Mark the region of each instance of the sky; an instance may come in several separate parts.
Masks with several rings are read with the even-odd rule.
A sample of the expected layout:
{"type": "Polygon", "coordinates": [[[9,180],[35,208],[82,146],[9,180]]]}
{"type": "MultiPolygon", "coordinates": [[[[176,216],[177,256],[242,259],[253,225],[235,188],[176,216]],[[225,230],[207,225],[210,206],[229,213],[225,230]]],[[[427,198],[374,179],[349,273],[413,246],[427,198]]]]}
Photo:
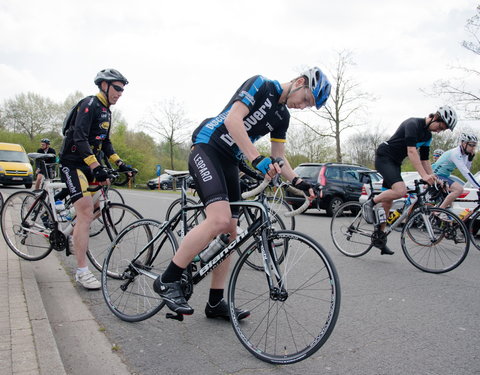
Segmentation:
{"type": "MultiPolygon", "coordinates": [[[[425,117],[443,103],[441,98],[428,97],[419,89],[429,89],[436,80],[455,77],[458,73],[451,66],[478,66],[479,57],[461,46],[461,42],[469,37],[465,29],[466,21],[475,14],[477,2],[465,0],[362,0],[327,1],[315,0],[174,1],[152,0],[85,0],[79,1],[57,0],[0,0],[0,103],[22,92],[33,92],[60,102],[77,90],[88,96],[98,91],[92,80],[98,71],[105,68],[117,68],[131,81],[115,108],[121,111],[130,128],[138,130],[156,104],[173,99],[183,106],[186,115],[195,125],[221,111],[240,84],[252,75],[260,74],[283,83],[289,81],[306,67],[319,66],[328,74],[334,68],[338,51],[350,50],[355,64],[349,71],[362,90],[376,96],[376,101],[369,104],[369,126],[377,126],[389,133],[393,132],[404,119],[411,117],[425,117]]],[[[479,126],[478,122],[460,121],[459,126],[479,126]]]]}

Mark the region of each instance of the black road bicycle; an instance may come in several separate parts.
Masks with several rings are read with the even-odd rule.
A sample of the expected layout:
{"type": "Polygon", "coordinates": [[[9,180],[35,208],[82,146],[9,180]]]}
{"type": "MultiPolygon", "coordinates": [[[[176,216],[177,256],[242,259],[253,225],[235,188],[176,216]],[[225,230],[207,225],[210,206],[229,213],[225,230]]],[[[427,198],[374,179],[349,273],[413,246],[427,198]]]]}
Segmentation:
{"type": "MultiPolygon", "coordinates": [[[[334,328],[340,309],[340,285],[337,272],[327,252],[312,238],[296,231],[278,230],[272,227],[268,207],[268,200],[264,197],[258,200],[231,202],[231,206],[250,207],[261,213],[252,224],[208,262],[192,262],[183,275],[182,284],[187,299],[193,294],[193,286],[199,283],[210,272],[241,246],[251,241],[234,265],[228,288],[228,305],[232,326],[239,340],[254,356],[269,363],[288,364],[300,361],[312,355],[325,343],[334,328]],[[246,321],[239,322],[234,312],[235,308],[248,309],[252,313],[246,321]],[[260,271],[251,267],[249,263],[264,265],[260,271]],[[284,259],[280,262],[277,256],[279,252],[284,254],[284,259]]],[[[109,309],[120,319],[131,322],[139,321],[152,317],[164,307],[164,301],[153,291],[153,282],[165,269],[177,249],[177,241],[171,226],[179,218],[184,231],[187,231],[187,213],[200,208],[187,204],[185,179],[182,183],[182,209],[169,220],[163,223],[148,219],[140,220],[126,227],[113,242],[104,263],[102,275],[102,291],[109,309]]],[[[182,320],[184,316],[167,313],[165,317],[182,320]]],[[[267,184],[262,184],[258,189],[264,189],[267,184]]]]}

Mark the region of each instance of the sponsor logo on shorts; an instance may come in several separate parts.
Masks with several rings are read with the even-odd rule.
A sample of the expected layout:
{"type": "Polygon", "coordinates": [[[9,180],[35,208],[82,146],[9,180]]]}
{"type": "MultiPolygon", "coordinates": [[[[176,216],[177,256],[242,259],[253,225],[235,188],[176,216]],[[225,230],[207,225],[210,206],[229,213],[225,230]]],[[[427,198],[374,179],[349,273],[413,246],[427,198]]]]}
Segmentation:
{"type": "Polygon", "coordinates": [[[193,159],[196,166],[198,170],[200,176],[203,182],[206,182],[212,180],[212,176],[201,156],[197,153],[194,157],[193,159]]]}

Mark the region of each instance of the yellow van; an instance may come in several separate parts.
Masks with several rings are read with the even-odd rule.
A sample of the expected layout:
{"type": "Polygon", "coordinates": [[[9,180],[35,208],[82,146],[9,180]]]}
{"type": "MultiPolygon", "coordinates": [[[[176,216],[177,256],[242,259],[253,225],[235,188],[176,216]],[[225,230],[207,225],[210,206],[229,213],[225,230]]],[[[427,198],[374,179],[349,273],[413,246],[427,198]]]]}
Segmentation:
{"type": "Polygon", "coordinates": [[[7,185],[24,185],[28,189],[32,187],[33,177],[33,170],[26,153],[24,147],[18,144],[4,143],[0,142],[0,184],[7,185]]]}

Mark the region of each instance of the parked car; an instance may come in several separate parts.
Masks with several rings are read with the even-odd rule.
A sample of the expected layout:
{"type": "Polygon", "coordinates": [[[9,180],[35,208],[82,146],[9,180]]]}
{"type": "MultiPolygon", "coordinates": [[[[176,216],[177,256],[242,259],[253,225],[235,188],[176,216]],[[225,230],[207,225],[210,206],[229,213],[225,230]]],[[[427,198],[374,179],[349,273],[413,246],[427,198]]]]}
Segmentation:
{"type": "MultiPolygon", "coordinates": [[[[161,175],[160,176],[160,189],[163,190],[172,190],[173,188],[174,177],[172,175],[168,174],[163,174],[161,175]]],[[[151,189],[151,190],[158,189],[159,183],[159,177],[155,177],[147,182],[147,187],[151,189]]],[[[187,179],[187,183],[189,187],[193,188],[193,179],[190,175],[187,179]]],[[[181,187],[181,181],[180,179],[176,179],[176,189],[182,188],[181,187]]]]}
{"type": "MultiPolygon", "coordinates": [[[[330,163],[303,163],[295,168],[295,172],[303,179],[314,185],[319,186],[319,192],[317,196],[311,203],[309,208],[325,209],[328,216],[332,216],[336,209],[343,203],[347,201],[358,201],[362,191],[363,184],[360,180],[358,171],[369,171],[370,169],[362,166],[350,164],[330,163]]],[[[287,193],[286,201],[295,208],[301,205],[304,199],[300,197],[287,193]]],[[[380,174],[374,174],[374,180],[381,179],[380,174]]]]}
{"type": "Polygon", "coordinates": [[[33,169],[23,146],[19,145],[20,144],[5,143],[0,142],[0,184],[7,185],[24,185],[28,189],[32,187],[33,179],[33,169]]]}
{"type": "MultiPolygon", "coordinates": [[[[478,200],[478,189],[469,182],[464,183],[464,190],[462,194],[453,203],[451,208],[454,213],[459,214],[466,209],[472,210],[479,204],[476,202],[471,202],[477,200],[478,200]]],[[[480,181],[480,171],[473,176],[478,181],[480,181]]]]}

